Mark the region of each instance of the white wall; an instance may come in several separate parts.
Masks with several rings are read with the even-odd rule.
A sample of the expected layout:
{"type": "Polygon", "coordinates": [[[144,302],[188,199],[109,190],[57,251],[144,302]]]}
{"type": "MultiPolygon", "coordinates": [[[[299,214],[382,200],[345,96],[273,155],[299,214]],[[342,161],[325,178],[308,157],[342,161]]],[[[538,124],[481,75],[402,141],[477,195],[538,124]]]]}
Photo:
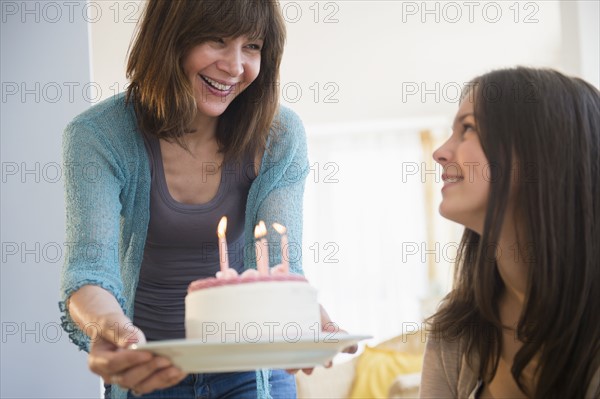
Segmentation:
{"type": "Polygon", "coordinates": [[[580,50],[581,68],[578,75],[592,83],[597,87],[600,87],[600,25],[599,21],[600,15],[600,2],[592,0],[579,3],[578,11],[578,38],[580,42],[580,50]]]}
{"type": "MultiPolygon", "coordinates": [[[[284,102],[292,105],[309,125],[326,122],[418,116],[447,115],[456,107],[453,87],[493,68],[520,65],[553,67],[580,76],[583,69],[594,69],[572,61],[581,59],[579,38],[588,50],[594,47],[594,34],[598,27],[597,13],[593,14],[594,1],[557,1],[519,2],[497,1],[461,2],[442,1],[428,2],[363,0],[357,1],[281,1],[288,29],[288,39],[282,67],[281,85],[284,102]],[[575,12],[566,19],[561,17],[561,8],[569,7],[575,12]],[[422,88],[436,92],[422,97],[422,88]],[[565,38],[562,33],[570,30],[577,32],[565,38]],[[589,22],[580,26],[579,17],[589,22]],[[410,94],[415,84],[419,93],[410,94]],[[438,82],[440,89],[435,91],[438,82]]],[[[130,1],[117,6],[111,2],[100,2],[104,17],[92,26],[94,80],[103,86],[103,99],[126,84],[124,69],[127,47],[144,2],[130,1]]],[[[588,57],[594,61],[593,53],[588,57]]]]}
{"type": "Polygon", "coordinates": [[[2,324],[0,376],[0,398],[98,398],[99,379],[87,370],[86,356],[68,341],[67,335],[60,327],[58,303],[60,271],[64,257],[64,210],[61,157],[61,134],[68,121],[90,105],[81,91],[90,78],[89,68],[87,22],[82,17],[83,3],[71,2],[72,15],[63,3],[55,3],[57,7],[45,7],[46,2],[16,2],[2,1],[0,5],[2,14],[0,67],[2,83],[2,98],[0,116],[2,173],[1,216],[2,263],[1,268],[1,316],[2,324]]]}

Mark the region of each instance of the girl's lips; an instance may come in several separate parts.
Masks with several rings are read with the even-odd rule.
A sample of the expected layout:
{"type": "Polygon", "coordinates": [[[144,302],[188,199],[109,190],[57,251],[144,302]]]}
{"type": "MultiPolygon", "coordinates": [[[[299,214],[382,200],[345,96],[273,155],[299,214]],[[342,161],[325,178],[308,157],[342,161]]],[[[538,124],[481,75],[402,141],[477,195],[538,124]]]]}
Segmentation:
{"type": "Polygon", "coordinates": [[[443,174],[442,177],[443,183],[444,181],[444,186],[442,187],[442,191],[443,191],[448,187],[455,185],[463,181],[465,177],[459,176],[450,176],[443,174]]]}

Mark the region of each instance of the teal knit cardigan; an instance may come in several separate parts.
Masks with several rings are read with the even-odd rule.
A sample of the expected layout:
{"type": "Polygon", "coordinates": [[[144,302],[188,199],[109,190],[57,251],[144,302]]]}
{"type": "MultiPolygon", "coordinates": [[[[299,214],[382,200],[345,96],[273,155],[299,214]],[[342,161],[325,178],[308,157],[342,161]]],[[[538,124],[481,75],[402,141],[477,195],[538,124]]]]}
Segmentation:
{"type": "MultiPolygon", "coordinates": [[[[63,158],[65,169],[67,255],[62,271],[60,308],[62,313],[62,326],[69,334],[70,340],[84,350],[89,351],[89,339],[70,317],[67,305],[69,296],[84,285],[97,285],[112,293],[128,317],[133,320],[134,300],[149,221],[150,166],[143,138],[137,126],[135,113],[132,106],[126,104],[123,93],[95,105],[75,118],[65,129],[63,137],[63,158]]],[[[268,226],[277,221],[288,228],[290,246],[302,247],[302,212],[304,185],[309,170],[305,134],[302,122],[294,112],[281,106],[269,136],[259,173],[249,189],[245,215],[245,242],[244,260],[246,268],[256,268],[253,240],[253,228],[260,219],[268,226]]],[[[257,370],[258,398],[269,398],[269,370],[257,370]]],[[[300,251],[290,251],[290,266],[292,273],[302,274],[300,251]]],[[[271,265],[280,263],[280,251],[271,251],[271,265]]],[[[126,398],[126,391],[113,387],[113,398],[126,398]]],[[[268,238],[269,242],[279,243],[278,235],[270,229],[268,238]]]]}

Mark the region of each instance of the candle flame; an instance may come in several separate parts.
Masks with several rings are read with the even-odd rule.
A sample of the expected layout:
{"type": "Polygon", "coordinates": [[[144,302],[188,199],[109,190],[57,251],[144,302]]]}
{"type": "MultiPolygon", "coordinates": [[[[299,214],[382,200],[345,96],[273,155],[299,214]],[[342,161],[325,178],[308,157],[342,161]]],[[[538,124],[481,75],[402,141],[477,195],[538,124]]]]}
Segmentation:
{"type": "Polygon", "coordinates": [[[280,234],[286,234],[287,229],[286,228],[286,227],[278,223],[273,223],[273,228],[280,234]]]}
{"type": "Polygon", "coordinates": [[[223,216],[220,221],[218,225],[217,233],[219,238],[224,238],[225,236],[226,231],[227,227],[227,217],[225,216],[223,216]]]}
{"type": "Polygon", "coordinates": [[[258,239],[263,237],[267,235],[267,229],[265,223],[261,220],[258,225],[256,225],[254,233],[255,239],[258,239]]]}

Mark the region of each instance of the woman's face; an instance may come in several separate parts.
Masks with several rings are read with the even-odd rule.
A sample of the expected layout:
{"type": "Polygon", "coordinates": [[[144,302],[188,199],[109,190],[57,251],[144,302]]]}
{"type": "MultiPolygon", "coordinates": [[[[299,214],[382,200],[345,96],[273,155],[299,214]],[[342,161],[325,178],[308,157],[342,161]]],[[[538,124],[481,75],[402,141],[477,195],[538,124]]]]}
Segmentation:
{"type": "Polygon", "coordinates": [[[468,95],[461,103],[453,124],[453,132],[449,139],[432,154],[434,158],[443,168],[442,179],[444,183],[442,190],[442,201],[439,208],[441,215],[448,219],[455,221],[476,232],[482,234],[489,192],[489,182],[491,174],[487,160],[480,143],[474,112],[472,95],[468,95]]]}
{"type": "Polygon", "coordinates": [[[260,71],[262,40],[258,39],[251,40],[246,36],[231,38],[215,38],[193,47],[183,60],[183,71],[190,80],[193,87],[199,114],[208,117],[218,117],[224,112],[232,101],[256,79],[260,71]]]}

